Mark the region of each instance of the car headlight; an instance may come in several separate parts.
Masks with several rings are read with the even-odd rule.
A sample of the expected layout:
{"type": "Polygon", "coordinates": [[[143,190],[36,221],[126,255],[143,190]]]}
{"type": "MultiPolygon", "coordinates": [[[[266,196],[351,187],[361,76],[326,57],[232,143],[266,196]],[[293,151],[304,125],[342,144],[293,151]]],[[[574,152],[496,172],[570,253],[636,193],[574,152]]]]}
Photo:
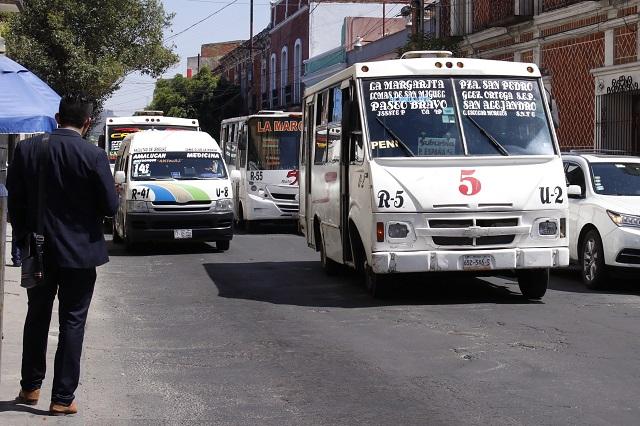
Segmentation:
{"type": "Polygon", "coordinates": [[[539,223],[538,225],[538,229],[539,235],[544,236],[552,236],[556,235],[558,231],[558,227],[557,222],[547,220],[549,221],[544,221],[539,223]]]}
{"type": "Polygon", "coordinates": [[[220,212],[231,212],[233,208],[233,200],[229,198],[224,198],[226,199],[220,199],[216,201],[214,208],[215,211],[220,212]]]}
{"type": "Polygon", "coordinates": [[[128,200],[127,203],[127,210],[131,212],[147,212],[149,211],[147,202],[146,201],[138,200],[128,200]]]}
{"type": "Polygon", "coordinates": [[[631,215],[619,213],[613,211],[607,210],[607,212],[612,221],[618,226],[623,226],[640,227],[640,216],[631,215]]]}

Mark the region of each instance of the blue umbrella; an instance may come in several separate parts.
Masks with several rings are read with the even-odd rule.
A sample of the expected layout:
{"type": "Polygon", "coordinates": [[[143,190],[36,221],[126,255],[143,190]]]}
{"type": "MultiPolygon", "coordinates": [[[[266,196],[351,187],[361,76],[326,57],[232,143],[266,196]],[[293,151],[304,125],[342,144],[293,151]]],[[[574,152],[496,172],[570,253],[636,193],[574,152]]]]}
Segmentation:
{"type": "Polygon", "coordinates": [[[58,110],[60,100],[60,96],[45,83],[25,68],[5,56],[0,55],[0,134],[10,134],[44,132],[50,132],[57,127],[55,116],[58,110]]]}

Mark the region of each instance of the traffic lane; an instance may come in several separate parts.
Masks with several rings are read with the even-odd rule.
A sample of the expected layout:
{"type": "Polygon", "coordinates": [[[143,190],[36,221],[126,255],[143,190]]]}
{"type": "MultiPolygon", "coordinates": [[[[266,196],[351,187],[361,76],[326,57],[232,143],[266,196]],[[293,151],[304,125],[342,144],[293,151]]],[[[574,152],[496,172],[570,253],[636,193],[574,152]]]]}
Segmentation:
{"type": "Polygon", "coordinates": [[[638,298],[636,292],[597,293],[584,290],[573,273],[553,274],[549,294],[539,303],[528,303],[521,298],[514,280],[503,278],[475,279],[463,276],[444,275],[435,280],[430,276],[398,277],[398,287],[390,300],[378,301],[371,298],[348,277],[327,278],[322,272],[317,261],[305,262],[265,262],[205,266],[222,297],[304,308],[286,311],[299,313],[314,332],[314,339],[325,342],[325,346],[344,348],[367,364],[417,387],[418,392],[442,392],[446,395],[438,412],[464,412],[472,418],[480,411],[482,421],[508,421],[509,414],[528,424],[532,419],[543,424],[582,421],[597,424],[616,422],[627,423],[639,415],[635,395],[639,389],[636,375],[638,298]]]}
{"type": "Polygon", "coordinates": [[[104,273],[110,279],[97,293],[91,341],[90,356],[95,377],[86,381],[91,395],[100,395],[88,409],[97,416],[113,415],[113,406],[125,407],[129,419],[180,419],[217,424],[390,424],[496,424],[582,422],[594,424],[627,423],[639,414],[632,398],[637,393],[635,328],[637,305],[619,300],[622,295],[551,290],[541,304],[524,303],[514,282],[501,278],[479,279],[445,276],[439,281],[408,282],[407,278],[389,301],[375,301],[348,276],[329,278],[321,271],[317,254],[305,247],[303,239],[290,235],[237,235],[226,253],[202,244],[144,248],[135,256],[114,256],[104,273]],[[612,312],[619,312],[622,317],[611,320],[612,312]]]}

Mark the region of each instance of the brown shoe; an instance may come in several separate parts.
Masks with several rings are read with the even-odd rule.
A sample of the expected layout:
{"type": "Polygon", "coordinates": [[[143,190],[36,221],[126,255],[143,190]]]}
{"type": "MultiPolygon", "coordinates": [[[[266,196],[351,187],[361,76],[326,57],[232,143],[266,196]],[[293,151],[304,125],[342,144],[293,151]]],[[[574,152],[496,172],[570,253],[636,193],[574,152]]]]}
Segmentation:
{"type": "Polygon", "coordinates": [[[32,405],[36,405],[38,402],[40,394],[40,389],[36,389],[31,391],[26,391],[28,390],[21,389],[18,395],[15,400],[15,403],[20,404],[32,405]]]}
{"type": "Polygon", "coordinates": [[[73,414],[76,414],[78,410],[77,405],[74,400],[70,405],[67,406],[62,404],[51,402],[49,410],[50,415],[55,416],[61,416],[73,414]]]}

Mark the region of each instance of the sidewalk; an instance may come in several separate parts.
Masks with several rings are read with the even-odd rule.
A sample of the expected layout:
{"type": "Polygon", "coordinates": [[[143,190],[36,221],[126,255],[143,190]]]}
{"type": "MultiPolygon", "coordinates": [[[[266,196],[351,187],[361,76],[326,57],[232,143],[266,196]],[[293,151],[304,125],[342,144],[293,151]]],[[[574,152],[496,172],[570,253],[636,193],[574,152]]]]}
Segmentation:
{"type": "Polygon", "coordinates": [[[0,376],[0,425],[31,425],[36,423],[43,424],[82,424],[80,413],[72,420],[70,416],[66,419],[48,416],[53,368],[53,360],[57,344],[58,329],[57,312],[57,300],[54,304],[49,341],[47,361],[47,376],[44,382],[40,399],[38,406],[15,405],[13,401],[19,390],[21,356],[22,350],[22,330],[27,308],[26,290],[19,286],[20,268],[11,266],[11,240],[10,226],[7,228],[7,259],[5,259],[5,287],[4,292],[3,333],[0,376]]]}

